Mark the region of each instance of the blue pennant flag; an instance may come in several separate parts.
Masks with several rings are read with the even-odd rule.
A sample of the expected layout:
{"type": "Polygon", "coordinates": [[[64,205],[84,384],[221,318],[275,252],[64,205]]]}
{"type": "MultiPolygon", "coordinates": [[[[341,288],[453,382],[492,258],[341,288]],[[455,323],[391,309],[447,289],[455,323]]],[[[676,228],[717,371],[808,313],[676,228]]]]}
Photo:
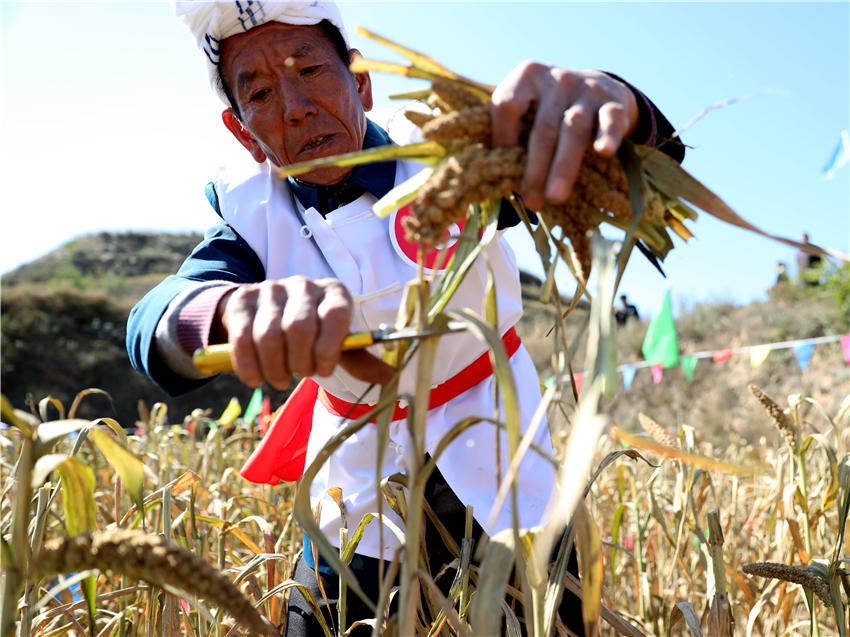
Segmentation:
{"type": "Polygon", "coordinates": [[[824,167],[822,171],[825,179],[832,179],[835,175],[836,171],[842,166],[850,162],[850,139],[848,139],[848,131],[844,129],[841,133],[840,138],[836,147],[827,163],[824,167]]]}
{"type": "Polygon", "coordinates": [[[630,390],[633,380],[635,376],[636,370],[635,366],[631,365],[622,365],[622,371],[623,383],[626,390],[630,390]]]}
{"type": "Polygon", "coordinates": [[[814,348],[814,343],[802,343],[793,347],[793,350],[800,366],[803,371],[808,367],[814,348]]]}

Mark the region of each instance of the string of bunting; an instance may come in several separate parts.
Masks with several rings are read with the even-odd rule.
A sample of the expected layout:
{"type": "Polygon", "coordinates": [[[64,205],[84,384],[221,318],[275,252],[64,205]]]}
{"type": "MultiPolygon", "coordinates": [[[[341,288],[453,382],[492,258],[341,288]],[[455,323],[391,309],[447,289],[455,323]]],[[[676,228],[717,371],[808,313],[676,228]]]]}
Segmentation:
{"type": "MultiPolygon", "coordinates": [[[[666,363],[643,361],[619,365],[616,370],[621,373],[626,391],[631,388],[637,369],[650,367],[655,385],[661,382],[664,367],[672,367],[677,364],[682,367],[688,381],[692,380],[695,367],[699,359],[711,358],[716,363],[723,363],[734,355],[749,354],[752,367],[757,367],[765,361],[769,353],[774,350],[792,348],[802,371],[807,368],[811,359],[815,345],[837,342],[841,343],[845,362],[850,366],[850,334],[833,335],[713,350],[706,350],[684,355],[677,355],[676,362],[671,359],[666,363]]],[[[221,424],[230,425],[242,414],[245,424],[256,421],[260,433],[264,434],[272,417],[269,398],[263,396],[262,389],[257,387],[243,413],[238,400],[234,397],[219,419],[221,424]]],[[[584,372],[575,372],[574,376],[577,391],[581,391],[584,372]]]]}
{"type": "MultiPolygon", "coordinates": [[[[771,351],[792,348],[802,370],[807,369],[816,345],[835,342],[841,342],[845,362],[850,366],[850,334],[844,335],[833,335],[729,348],[701,351],[690,354],[683,354],[678,357],[678,362],[685,374],[688,381],[692,380],[695,367],[699,359],[711,359],[716,363],[723,363],[734,355],[749,354],[752,368],[756,368],[764,362],[771,351]]],[[[642,368],[650,368],[656,385],[661,381],[665,365],[659,362],[655,363],[646,360],[633,363],[619,365],[617,369],[622,375],[625,388],[630,389],[636,370],[642,368]]]]}
{"type": "MultiPolygon", "coordinates": [[[[793,348],[797,360],[803,372],[808,366],[816,345],[835,342],[841,342],[845,362],[850,366],[850,334],[833,335],[722,349],[701,351],[690,354],[678,356],[678,365],[682,367],[688,381],[692,380],[695,367],[699,359],[709,358],[719,364],[738,354],[750,354],[751,367],[755,368],[762,364],[772,350],[793,348]]],[[[617,371],[621,373],[625,389],[630,390],[637,369],[650,368],[655,384],[661,383],[665,363],[652,363],[648,361],[640,361],[634,363],[622,364],[617,367],[617,371]]],[[[577,391],[580,392],[585,372],[575,372],[574,376],[577,391]]],[[[668,364],[668,368],[676,365],[668,364]]]]}

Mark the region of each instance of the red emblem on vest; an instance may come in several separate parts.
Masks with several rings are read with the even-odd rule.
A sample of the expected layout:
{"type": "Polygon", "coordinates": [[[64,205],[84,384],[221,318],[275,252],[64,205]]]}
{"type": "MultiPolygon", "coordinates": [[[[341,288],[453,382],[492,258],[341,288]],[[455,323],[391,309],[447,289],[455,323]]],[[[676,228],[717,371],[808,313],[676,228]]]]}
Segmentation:
{"type": "MultiPolygon", "coordinates": [[[[413,216],[409,205],[406,205],[392,213],[390,222],[391,226],[391,239],[394,247],[399,256],[407,263],[413,267],[417,267],[417,257],[419,245],[407,238],[403,223],[404,218],[413,216]]],[[[425,253],[424,264],[426,272],[431,273],[437,265],[439,270],[444,270],[457,248],[457,237],[462,233],[466,223],[465,219],[457,223],[452,224],[443,235],[447,241],[436,248],[432,248],[425,253]]]]}

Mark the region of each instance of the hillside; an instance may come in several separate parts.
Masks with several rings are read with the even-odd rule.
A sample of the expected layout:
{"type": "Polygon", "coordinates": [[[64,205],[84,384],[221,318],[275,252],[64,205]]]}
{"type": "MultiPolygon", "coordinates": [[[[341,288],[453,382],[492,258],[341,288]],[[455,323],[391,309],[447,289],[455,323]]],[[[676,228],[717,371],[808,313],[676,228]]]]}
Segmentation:
{"type": "MultiPolygon", "coordinates": [[[[727,439],[731,433],[749,442],[777,432],[747,388],[749,384],[756,384],[782,405],[787,405],[787,396],[794,394],[812,397],[833,417],[850,393],[850,368],[845,361],[840,342],[816,345],[808,367],[803,371],[791,347],[773,350],[762,364],[754,368],[747,354],[738,354],[719,364],[710,358],[700,358],[690,382],[680,366],[665,370],[661,382],[655,385],[649,368],[638,369],[630,389],[626,390],[621,377],[614,400],[603,401],[602,408],[618,425],[631,430],[639,429],[638,413],[643,412],[671,431],[681,424],[693,425],[704,437],[713,440],[727,439]]],[[[728,303],[710,303],[698,305],[680,314],[675,320],[680,352],[687,354],[824,336],[850,333],[849,268],[845,266],[828,284],[814,288],[802,288],[790,283],[772,293],[769,300],[738,306],[728,303]]],[[[526,315],[520,326],[520,333],[539,370],[547,370],[553,335],[545,336],[553,321],[552,309],[526,302],[526,315]]],[[[632,321],[618,331],[618,362],[624,364],[642,362],[641,348],[649,321],[632,321]]],[[[567,342],[571,342],[583,317],[567,317],[567,342]]],[[[581,344],[573,357],[573,371],[584,370],[585,353],[581,344]]],[[[807,404],[804,409],[815,421],[814,406],[807,404]]]]}
{"type": "MultiPolygon", "coordinates": [[[[174,271],[201,236],[146,233],[98,233],[77,239],[42,258],[2,276],[2,310],[2,392],[17,406],[24,406],[29,394],[36,403],[49,394],[68,407],[78,391],[95,386],[111,394],[115,412],[102,396],[88,396],[79,415],[90,418],[112,415],[127,427],[137,419],[137,403],[166,402],[171,422],[179,422],[195,408],[210,408],[217,416],[233,395],[245,403],[252,392],[227,375],[180,399],[170,399],[129,366],[124,348],[125,320],[134,302],[164,276],[174,271]]],[[[711,439],[734,433],[748,440],[774,434],[763,412],[746,389],[753,382],[782,403],[791,392],[812,396],[832,415],[850,390],[850,375],[838,342],[817,346],[808,369],[802,371],[791,349],[775,350],[760,367],[752,368],[748,356],[735,356],[721,364],[701,359],[690,383],[680,368],[666,370],[661,383],[654,384],[648,369],[639,369],[628,392],[621,384],[615,398],[602,407],[620,426],[637,429],[637,413],[645,412],[667,428],[686,422],[711,439]]],[[[687,353],[849,332],[845,278],[830,286],[802,289],[790,285],[765,301],[738,307],[727,304],[698,305],[676,319],[681,351],[687,353]]],[[[522,280],[527,312],[518,329],[539,369],[546,369],[552,348],[547,333],[554,322],[555,310],[538,302],[539,281],[525,273],[522,280]]],[[[620,363],[637,363],[647,323],[633,321],[618,333],[620,363]]],[[[567,341],[572,339],[584,315],[583,306],[567,319],[567,341]]],[[[584,353],[580,346],[573,360],[574,371],[583,369],[584,353]]],[[[286,394],[271,391],[273,404],[281,402],[286,394]]]]}
{"type": "MultiPolygon", "coordinates": [[[[125,426],[132,426],[138,416],[138,405],[141,401],[149,408],[158,401],[167,405],[170,422],[179,422],[196,407],[208,408],[218,416],[234,395],[245,404],[252,392],[231,376],[222,376],[196,392],[175,399],[170,397],[130,367],[125,348],[126,319],[134,303],[164,277],[174,272],[201,238],[201,234],[119,233],[102,232],[77,238],[39,259],[3,275],[0,296],[0,382],[3,394],[19,407],[24,407],[30,395],[36,403],[47,395],[58,398],[67,409],[78,392],[91,387],[105,390],[112,398],[112,404],[102,395],[89,395],[83,400],[79,414],[83,418],[114,417],[125,426]]],[[[285,398],[285,393],[269,391],[273,401],[280,402],[285,398]]]]}

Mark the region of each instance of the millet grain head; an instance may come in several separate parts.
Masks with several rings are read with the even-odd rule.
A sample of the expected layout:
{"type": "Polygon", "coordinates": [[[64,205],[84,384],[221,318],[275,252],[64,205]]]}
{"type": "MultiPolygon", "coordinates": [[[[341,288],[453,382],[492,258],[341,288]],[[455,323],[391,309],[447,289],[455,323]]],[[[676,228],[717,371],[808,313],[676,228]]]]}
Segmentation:
{"type": "Polygon", "coordinates": [[[491,122],[490,107],[484,104],[440,115],[420,126],[425,139],[432,141],[443,141],[466,140],[483,143],[489,145],[491,137],[491,122]]]}
{"type": "MultiPolygon", "coordinates": [[[[431,245],[440,243],[447,228],[465,218],[469,205],[491,199],[499,199],[520,191],[526,160],[525,143],[533,122],[533,113],[527,115],[520,147],[489,149],[492,126],[490,105],[451,83],[435,82],[432,89],[442,111],[440,115],[409,114],[408,118],[421,128],[424,138],[433,141],[460,143],[461,147],[444,161],[422,188],[417,199],[410,207],[415,217],[404,220],[409,239],[431,245]]],[[[633,218],[626,175],[617,157],[601,158],[590,146],[585,153],[570,198],[563,205],[546,205],[539,211],[551,226],[560,226],[571,244],[582,276],[586,279],[589,274],[591,261],[589,232],[597,230],[600,221],[594,219],[594,213],[603,210],[625,220],[633,218]]]]}
{"type": "Polygon", "coordinates": [[[657,443],[669,448],[676,448],[677,446],[675,440],[657,423],[652,419],[642,413],[638,413],[638,419],[641,426],[657,443]]]}
{"type": "Polygon", "coordinates": [[[770,562],[757,562],[743,565],[742,569],[744,573],[769,578],[782,580],[799,584],[812,591],[827,605],[832,605],[830,587],[828,583],[816,575],[800,567],[786,564],[770,562]]]}
{"type": "Polygon", "coordinates": [[[155,585],[167,584],[209,601],[227,612],[251,635],[279,636],[277,629],[256,611],[252,604],[231,581],[209,563],[184,548],[166,541],[163,537],[135,531],[120,530],[100,532],[88,532],[77,536],[49,541],[32,560],[36,578],[91,569],[106,571],[142,580],[155,585]]]}
{"type": "Polygon", "coordinates": [[[768,396],[762,392],[760,388],[753,384],[749,384],[748,389],[762,405],[776,425],[793,455],[797,453],[800,438],[798,429],[779,406],[768,396]]]}
{"type": "Polygon", "coordinates": [[[440,106],[444,113],[451,111],[459,111],[467,108],[479,106],[483,103],[477,96],[454,83],[442,80],[435,80],[432,84],[432,90],[440,106]]]}

